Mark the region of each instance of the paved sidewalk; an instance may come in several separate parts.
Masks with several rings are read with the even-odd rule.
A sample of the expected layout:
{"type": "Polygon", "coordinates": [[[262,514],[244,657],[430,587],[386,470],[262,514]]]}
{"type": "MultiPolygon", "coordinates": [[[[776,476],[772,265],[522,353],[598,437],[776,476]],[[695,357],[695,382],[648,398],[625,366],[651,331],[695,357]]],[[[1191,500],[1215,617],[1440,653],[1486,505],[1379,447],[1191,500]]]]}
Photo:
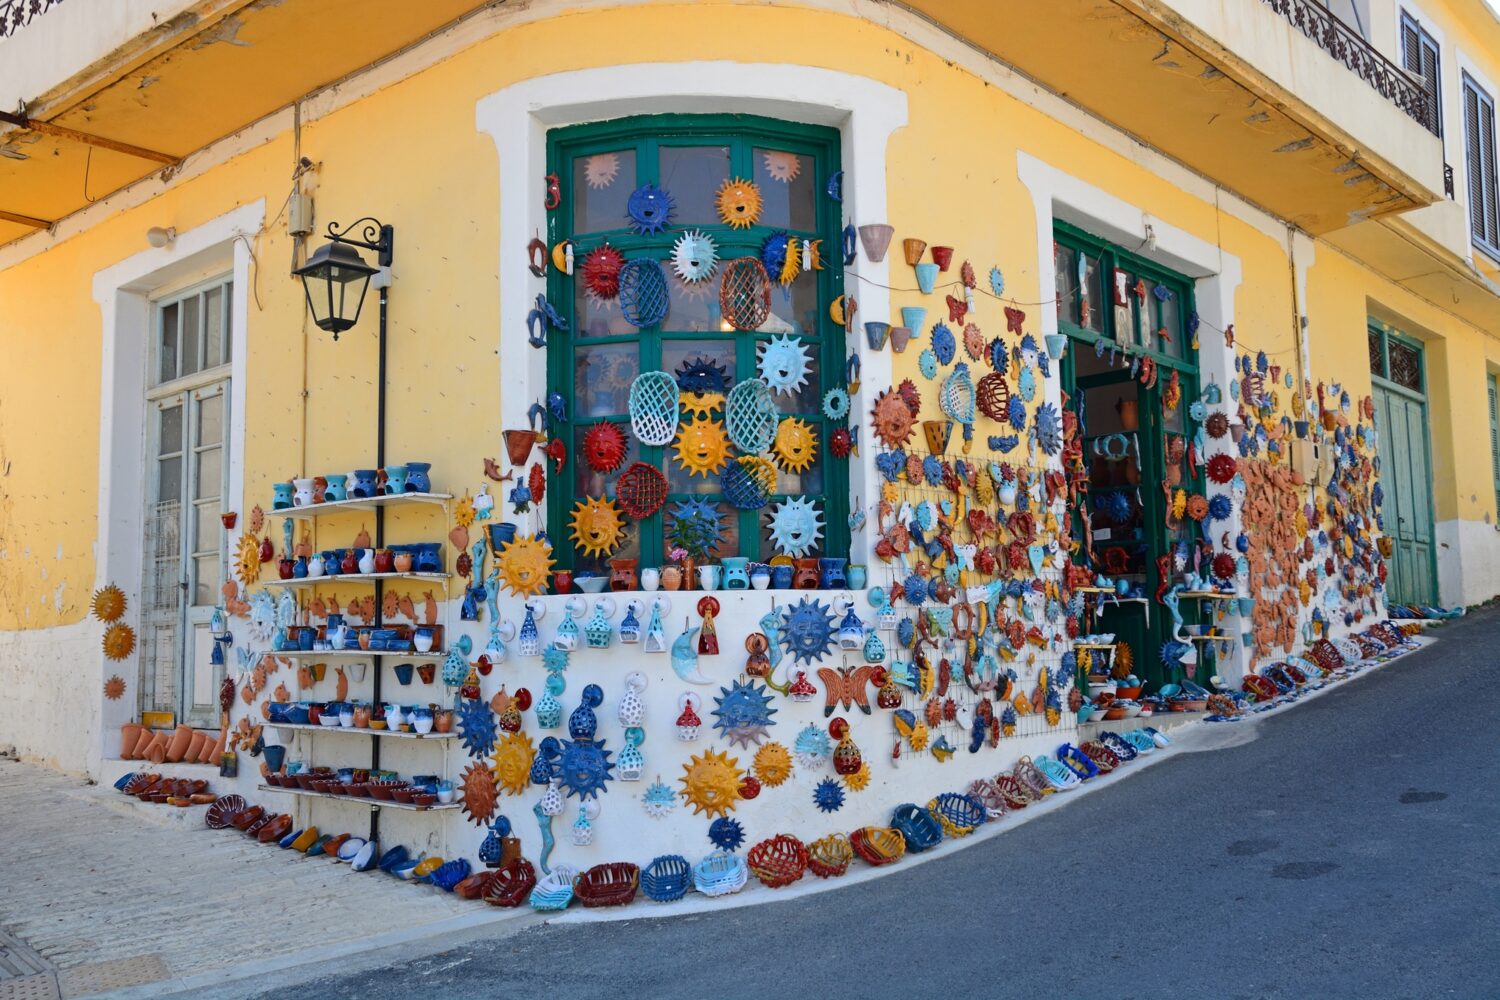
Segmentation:
{"type": "Polygon", "coordinates": [[[189,810],[193,822],[173,822],[172,807],[136,804],[108,786],[96,786],[34,766],[0,759],[0,844],[4,844],[5,886],[0,895],[0,999],[82,996],[155,981],[161,990],[213,971],[275,965],[386,941],[468,927],[511,915],[428,887],[405,884],[376,873],[355,874],[346,866],[261,846],[231,830],[213,831],[201,824],[202,808],[189,810]]]}

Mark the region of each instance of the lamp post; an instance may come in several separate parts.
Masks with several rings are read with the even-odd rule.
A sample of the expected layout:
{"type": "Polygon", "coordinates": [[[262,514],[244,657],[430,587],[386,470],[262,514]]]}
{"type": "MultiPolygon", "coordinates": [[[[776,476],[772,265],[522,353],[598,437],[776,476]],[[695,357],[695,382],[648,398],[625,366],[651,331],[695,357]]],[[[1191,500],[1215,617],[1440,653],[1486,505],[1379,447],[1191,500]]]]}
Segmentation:
{"type": "MultiPolygon", "coordinates": [[[[317,327],[333,334],[334,340],[357,323],[371,278],[376,276],[379,293],[377,400],[377,469],[385,466],[385,428],[387,384],[387,321],[389,269],[393,259],[394,228],[368,216],[340,229],[334,222],[328,224],[326,238],[330,241],[317,249],[303,266],[292,271],[302,280],[308,306],[317,327]],[[358,250],[362,248],[376,253],[378,266],[368,264],[358,250]],[[357,227],[361,227],[358,238],[348,235],[357,227]]],[[[375,506],[375,547],[384,548],[384,505],[375,506]]],[[[382,625],[383,580],[374,580],[375,627],[382,625]]],[[[374,704],[381,704],[382,671],[376,666],[372,687],[374,704]]],[[[369,840],[375,843],[379,832],[379,809],[370,810],[369,840]]],[[[380,767],[380,740],[372,736],[371,770],[380,767]]]]}

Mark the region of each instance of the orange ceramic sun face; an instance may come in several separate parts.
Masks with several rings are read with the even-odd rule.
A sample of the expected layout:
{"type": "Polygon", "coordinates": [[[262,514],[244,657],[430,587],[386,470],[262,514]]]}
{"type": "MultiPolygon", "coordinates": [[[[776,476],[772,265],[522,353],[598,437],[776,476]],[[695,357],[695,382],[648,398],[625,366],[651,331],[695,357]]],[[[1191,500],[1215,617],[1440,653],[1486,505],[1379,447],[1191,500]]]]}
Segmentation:
{"type": "Polygon", "coordinates": [[[810,467],[816,456],[816,438],[810,424],[799,419],[788,417],[780,422],[773,445],[773,450],[782,467],[789,471],[800,472],[810,467]]]}
{"type": "Polygon", "coordinates": [[[728,459],[728,439],[722,422],[702,417],[693,417],[681,425],[674,445],[676,462],[692,476],[701,475],[707,477],[719,471],[728,459]]]}
{"type": "Polygon", "coordinates": [[[734,228],[749,228],[759,219],[762,207],[762,201],[758,186],[751,181],[739,178],[725,180],[718,191],[716,203],[721,222],[734,228]]]}
{"type": "Polygon", "coordinates": [[[623,519],[613,500],[608,498],[586,498],[577,502],[572,515],[572,538],[578,549],[590,556],[602,556],[614,551],[620,544],[623,533],[623,519]]]}

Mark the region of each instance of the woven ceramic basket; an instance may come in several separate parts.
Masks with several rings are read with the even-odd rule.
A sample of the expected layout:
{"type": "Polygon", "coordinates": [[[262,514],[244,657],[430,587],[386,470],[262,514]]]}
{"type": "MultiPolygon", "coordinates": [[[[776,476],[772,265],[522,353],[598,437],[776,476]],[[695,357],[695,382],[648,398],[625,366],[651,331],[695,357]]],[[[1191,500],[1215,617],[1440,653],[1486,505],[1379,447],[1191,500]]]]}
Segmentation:
{"type": "Polygon", "coordinates": [[[871,866],[879,866],[892,863],[900,859],[906,851],[906,843],[899,830],[887,827],[863,827],[850,834],[850,845],[854,853],[871,866]]]}
{"type": "Polygon", "coordinates": [[[936,817],[945,834],[951,837],[960,837],[967,836],[984,823],[987,818],[984,804],[972,796],[945,791],[928,803],[928,811],[936,817]]]}
{"type": "Polygon", "coordinates": [[[573,885],[577,877],[575,870],[566,866],[559,866],[537,883],[530,896],[530,904],[534,910],[561,910],[566,908],[572,900],[574,892],[573,885]]]}
{"type": "Polygon", "coordinates": [[[633,901],[639,885],[640,869],[636,864],[621,862],[612,862],[594,866],[585,871],[574,884],[574,893],[585,907],[603,907],[625,905],[633,901]]]}
{"type": "Polygon", "coordinates": [[[935,846],[941,841],[943,833],[942,828],[935,816],[926,809],[911,803],[906,803],[896,807],[892,814],[892,826],[901,833],[909,851],[916,853],[927,850],[935,846]]]}
{"type": "Polygon", "coordinates": [[[690,864],[681,855],[666,855],[655,858],[640,874],[640,888],[650,899],[660,902],[668,902],[681,899],[692,884],[693,873],[690,864]]]}
{"type": "Polygon", "coordinates": [[[753,257],[741,257],[729,262],[723,272],[720,290],[720,305],[722,317],[737,330],[750,331],[759,329],[770,316],[770,279],[761,261],[753,257]]]}
{"type": "Polygon", "coordinates": [[[531,863],[523,858],[516,858],[502,865],[495,871],[484,896],[485,901],[494,906],[512,908],[519,906],[536,885],[537,881],[535,871],[531,863]]]}
{"type": "Polygon", "coordinates": [[[670,444],[676,436],[680,413],[680,392],[677,382],[670,374],[660,371],[647,371],[640,374],[632,382],[629,394],[629,409],[632,431],[640,442],[649,446],[664,446],[670,444]]]}
{"type": "Polygon", "coordinates": [[[633,259],[626,263],[619,274],[619,299],[623,315],[632,325],[641,328],[657,325],[666,317],[669,306],[669,294],[665,274],[657,261],[649,259],[633,259]]]}
{"type": "Polygon", "coordinates": [[[636,462],[626,469],[616,481],[616,499],[625,515],[635,520],[642,520],[657,512],[664,504],[667,493],[667,482],[660,470],[644,463],[636,462]]]}
{"type": "Polygon", "coordinates": [[[742,889],[748,880],[749,872],[744,859],[738,855],[727,852],[717,852],[707,856],[693,868],[694,884],[698,891],[710,896],[732,895],[742,889]]]}
{"type": "Polygon", "coordinates": [[[809,858],[806,846],[797,838],[783,833],[756,844],[748,853],[747,862],[752,873],[768,888],[776,888],[789,885],[803,877],[808,865],[809,858]]]}
{"type": "Polygon", "coordinates": [[[841,876],[846,872],[853,857],[853,850],[848,837],[841,833],[835,833],[812,842],[807,846],[808,854],[808,870],[821,879],[841,876]]]}
{"type": "Polygon", "coordinates": [[[780,415],[767,383],[757,378],[740,382],[729,391],[725,403],[725,420],[727,434],[736,448],[746,455],[762,455],[769,451],[774,441],[779,424],[780,415]]]}

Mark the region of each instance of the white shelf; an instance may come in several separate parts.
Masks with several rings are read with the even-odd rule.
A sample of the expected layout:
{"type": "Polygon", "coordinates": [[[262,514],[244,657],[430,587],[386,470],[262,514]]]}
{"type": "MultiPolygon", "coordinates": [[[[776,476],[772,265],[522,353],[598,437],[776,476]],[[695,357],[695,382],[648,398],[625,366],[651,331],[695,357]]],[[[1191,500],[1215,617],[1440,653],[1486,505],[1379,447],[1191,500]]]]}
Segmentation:
{"type": "Polygon", "coordinates": [[[444,573],[398,572],[370,573],[340,574],[301,578],[266,580],[261,582],[266,586],[305,586],[329,583],[356,582],[400,579],[444,581],[450,580],[450,574],[444,573]]]}
{"type": "Polygon", "coordinates": [[[453,499],[453,495],[434,493],[403,493],[366,498],[362,498],[316,504],[309,507],[293,507],[267,512],[272,516],[308,519],[353,510],[364,510],[378,507],[408,504],[433,504],[444,505],[453,499]]]}
{"type": "Polygon", "coordinates": [[[435,803],[426,807],[360,796],[339,795],[296,788],[288,788],[262,784],[257,786],[259,790],[280,793],[291,794],[303,797],[328,799],[361,805],[371,808],[395,809],[420,812],[460,809],[460,803],[435,803]]]}
{"type": "Polygon", "coordinates": [[[460,738],[460,734],[454,732],[442,733],[432,732],[425,734],[366,728],[304,724],[269,722],[262,723],[273,728],[323,733],[331,733],[373,737],[419,740],[448,740],[460,738]]]}
{"type": "Polygon", "coordinates": [[[292,650],[290,651],[271,651],[267,654],[276,657],[319,659],[324,658],[370,658],[391,657],[409,660],[419,660],[440,661],[446,658],[447,652],[429,652],[425,653],[384,651],[338,650],[310,651],[292,650]]]}

